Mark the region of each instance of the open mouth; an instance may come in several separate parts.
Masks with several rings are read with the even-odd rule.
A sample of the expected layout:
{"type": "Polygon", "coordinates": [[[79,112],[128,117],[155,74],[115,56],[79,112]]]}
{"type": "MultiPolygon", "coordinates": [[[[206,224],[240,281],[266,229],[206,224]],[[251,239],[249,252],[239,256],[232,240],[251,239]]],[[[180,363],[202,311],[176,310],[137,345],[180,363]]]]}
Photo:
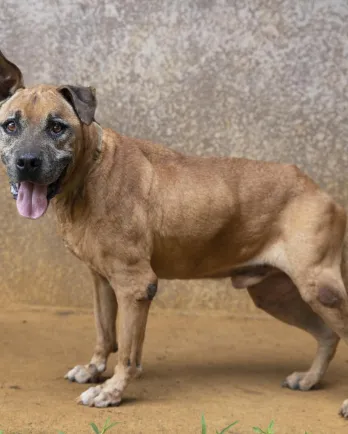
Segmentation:
{"type": "Polygon", "coordinates": [[[18,183],[14,183],[10,182],[10,190],[13,197],[16,201],[19,214],[27,218],[36,219],[42,216],[47,210],[50,200],[60,192],[62,181],[66,172],[65,168],[58,179],[52,183],[47,185],[38,184],[33,182],[25,181],[18,183]]]}

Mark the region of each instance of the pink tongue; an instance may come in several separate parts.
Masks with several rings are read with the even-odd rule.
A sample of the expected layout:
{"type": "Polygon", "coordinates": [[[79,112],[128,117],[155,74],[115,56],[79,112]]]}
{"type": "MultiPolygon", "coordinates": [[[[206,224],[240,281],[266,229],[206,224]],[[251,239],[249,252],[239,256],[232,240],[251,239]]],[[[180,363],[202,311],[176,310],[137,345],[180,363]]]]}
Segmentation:
{"type": "Polygon", "coordinates": [[[20,183],[17,200],[16,202],[18,211],[22,216],[27,218],[36,219],[40,217],[44,214],[47,209],[48,205],[47,196],[47,185],[34,184],[28,181],[20,183]]]}

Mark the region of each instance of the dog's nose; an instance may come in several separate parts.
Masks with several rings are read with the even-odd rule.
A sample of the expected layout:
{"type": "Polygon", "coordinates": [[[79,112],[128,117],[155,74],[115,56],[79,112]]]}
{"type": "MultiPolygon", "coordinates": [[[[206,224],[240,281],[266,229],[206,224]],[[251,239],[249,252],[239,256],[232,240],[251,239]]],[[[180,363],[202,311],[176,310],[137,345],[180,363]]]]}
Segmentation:
{"type": "Polygon", "coordinates": [[[21,156],[17,158],[16,165],[17,168],[19,172],[23,175],[30,175],[41,167],[42,160],[41,159],[38,155],[30,153],[22,155],[21,156]]]}

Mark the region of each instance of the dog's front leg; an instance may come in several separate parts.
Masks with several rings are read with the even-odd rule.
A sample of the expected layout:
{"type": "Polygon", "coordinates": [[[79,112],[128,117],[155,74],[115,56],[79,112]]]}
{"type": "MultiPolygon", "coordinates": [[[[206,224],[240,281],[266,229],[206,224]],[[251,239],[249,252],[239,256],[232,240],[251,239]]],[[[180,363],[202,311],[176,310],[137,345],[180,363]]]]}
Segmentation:
{"type": "Polygon", "coordinates": [[[100,407],[105,407],[120,404],[123,393],[132,378],[136,376],[140,362],[148,313],[157,279],[151,276],[136,272],[131,275],[127,273],[127,279],[118,277],[115,285],[118,303],[118,312],[119,316],[118,331],[118,360],[113,377],[101,385],[90,388],[79,396],[78,402],[85,405],[100,407]]]}
{"type": "Polygon", "coordinates": [[[92,275],[94,282],[94,310],[96,329],[96,346],[93,355],[89,364],[85,365],[77,365],[64,376],[71,381],[75,381],[79,383],[98,382],[100,376],[105,370],[108,357],[111,352],[117,352],[116,331],[117,302],[114,290],[106,279],[92,270],[92,275]]]}

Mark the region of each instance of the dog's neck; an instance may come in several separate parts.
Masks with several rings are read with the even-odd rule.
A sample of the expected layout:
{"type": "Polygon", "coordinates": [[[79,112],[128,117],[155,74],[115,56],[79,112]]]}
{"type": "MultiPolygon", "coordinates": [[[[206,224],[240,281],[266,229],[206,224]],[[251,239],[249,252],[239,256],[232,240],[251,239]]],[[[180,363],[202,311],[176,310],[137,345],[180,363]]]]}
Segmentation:
{"type": "Polygon", "coordinates": [[[67,211],[72,220],[79,212],[81,203],[85,195],[85,183],[89,174],[98,163],[103,145],[103,129],[97,122],[93,122],[90,126],[83,125],[81,130],[82,134],[77,140],[75,145],[76,149],[75,157],[72,165],[67,174],[67,181],[62,183],[62,192],[57,196],[55,201],[56,209],[62,207],[67,211]]]}

